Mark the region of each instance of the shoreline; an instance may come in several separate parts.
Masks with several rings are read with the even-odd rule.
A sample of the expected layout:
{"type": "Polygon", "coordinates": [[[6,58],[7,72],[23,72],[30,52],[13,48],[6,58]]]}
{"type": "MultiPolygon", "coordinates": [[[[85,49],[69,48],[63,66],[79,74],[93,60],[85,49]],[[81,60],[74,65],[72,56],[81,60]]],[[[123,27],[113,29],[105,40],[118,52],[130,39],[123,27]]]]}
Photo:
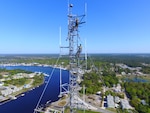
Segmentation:
{"type": "MultiPolygon", "coordinates": [[[[13,100],[15,100],[19,98],[20,96],[21,98],[21,95],[30,91],[36,88],[41,86],[41,85],[45,84],[45,79],[43,79],[42,83],[37,85],[38,86],[32,86],[31,88],[25,89],[20,90],[22,91],[16,92],[16,94],[14,94],[8,95],[14,97],[14,99],[9,97],[4,97],[5,99],[0,101],[0,106],[9,102],[13,100]]],[[[14,64],[15,63],[11,63],[9,64],[0,64],[0,68],[4,68],[10,66],[14,67],[17,66],[32,66],[45,67],[49,67],[58,69],[67,70],[67,68],[61,68],[60,66],[56,65],[52,66],[52,65],[39,64],[39,65],[30,64],[26,64],[22,63],[24,64],[20,63],[14,64]]],[[[45,73],[41,72],[36,72],[36,71],[33,73],[40,73],[44,75],[43,77],[46,76],[44,77],[49,77],[49,75],[45,73]]]]}
{"type": "Polygon", "coordinates": [[[15,66],[35,66],[44,67],[48,67],[60,69],[60,68],[64,70],[67,70],[66,66],[65,68],[63,68],[59,65],[51,65],[43,64],[29,63],[28,64],[24,63],[10,63],[8,64],[0,64],[0,67],[15,66]]]}
{"type": "Polygon", "coordinates": [[[43,83],[35,87],[32,87],[28,89],[25,91],[23,90],[19,92],[21,93],[18,92],[17,94],[13,94],[9,96],[16,97],[15,99],[10,98],[8,97],[1,101],[0,102],[0,106],[13,100],[15,100],[23,95],[21,94],[24,94],[23,97],[25,94],[23,93],[26,93],[35,89],[36,88],[37,88],[44,84],[44,82],[41,82],[43,83]]]}
{"type": "MultiPolygon", "coordinates": [[[[28,88],[24,88],[21,90],[13,93],[5,97],[6,96],[0,95],[4,98],[1,100],[0,101],[0,105],[2,105],[6,103],[12,101],[10,100],[15,100],[21,96],[23,95],[24,97],[24,93],[26,93],[32,90],[41,86],[45,83],[45,76],[48,75],[44,73],[40,73],[44,75],[42,75],[43,77],[43,78],[41,82],[42,83],[40,83],[36,85],[32,85],[32,86],[28,88]]],[[[34,71],[34,73],[35,73],[35,72],[34,71]]]]}

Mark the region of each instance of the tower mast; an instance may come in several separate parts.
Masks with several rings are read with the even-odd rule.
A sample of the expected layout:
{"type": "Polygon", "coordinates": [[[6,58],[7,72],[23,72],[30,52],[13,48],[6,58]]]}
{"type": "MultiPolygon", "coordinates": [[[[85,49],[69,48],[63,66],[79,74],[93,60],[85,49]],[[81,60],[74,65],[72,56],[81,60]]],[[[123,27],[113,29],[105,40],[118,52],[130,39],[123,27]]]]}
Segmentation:
{"type": "Polygon", "coordinates": [[[68,7],[68,32],[69,48],[69,85],[70,101],[70,113],[74,113],[75,108],[77,108],[77,106],[75,100],[75,95],[77,95],[77,77],[79,76],[80,60],[80,55],[82,51],[82,46],[83,45],[79,44],[79,33],[78,26],[86,22],[82,22],[83,19],[85,15],[77,16],[79,15],[73,15],[72,12],[73,4],[70,4],[69,2],[68,7]]]}

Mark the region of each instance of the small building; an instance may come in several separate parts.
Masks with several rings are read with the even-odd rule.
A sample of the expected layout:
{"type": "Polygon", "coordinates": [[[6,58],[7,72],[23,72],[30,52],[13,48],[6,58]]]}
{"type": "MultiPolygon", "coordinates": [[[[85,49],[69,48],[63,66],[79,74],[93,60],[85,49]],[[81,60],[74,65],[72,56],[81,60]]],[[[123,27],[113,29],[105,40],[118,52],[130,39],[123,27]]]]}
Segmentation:
{"type": "Polygon", "coordinates": [[[24,78],[22,75],[22,73],[19,73],[15,75],[14,74],[13,79],[19,79],[24,78]]]}
{"type": "Polygon", "coordinates": [[[5,81],[5,78],[1,78],[3,79],[0,79],[1,82],[5,81]]]}
{"type": "Polygon", "coordinates": [[[101,93],[101,91],[99,91],[95,94],[100,95],[101,93]]]}
{"type": "Polygon", "coordinates": [[[0,81],[0,86],[3,86],[4,84],[5,83],[0,81]]]}
{"type": "Polygon", "coordinates": [[[121,72],[121,75],[126,75],[126,73],[125,72],[121,72]]]}
{"type": "Polygon", "coordinates": [[[8,74],[4,74],[3,77],[8,77],[10,75],[8,74]]]}
{"type": "Polygon", "coordinates": [[[113,96],[109,95],[107,97],[107,107],[110,108],[115,108],[115,105],[113,96]]]}
{"type": "Polygon", "coordinates": [[[5,97],[11,94],[19,91],[22,90],[22,87],[19,87],[19,88],[15,86],[11,85],[13,86],[6,87],[1,90],[2,97],[3,96],[5,97]]]}
{"type": "Polygon", "coordinates": [[[20,89],[18,87],[14,86],[10,86],[11,90],[12,88],[12,93],[14,93],[20,91],[20,89]]]}
{"type": "Polygon", "coordinates": [[[119,103],[120,102],[120,98],[117,96],[116,95],[114,99],[115,103],[119,103]]]}
{"type": "Polygon", "coordinates": [[[121,105],[122,109],[132,109],[132,108],[129,103],[128,100],[124,99],[121,99],[120,103],[121,101],[121,105]]]}
{"type": "Polygon", "coordinates": [[[12,89],[8,87],[6,88],[5,89],[1,91],[1,93],[3,96],[7,96],[11,94],[12,93],[12,89]]]}
{"type": "Polygon", "coordinates": [[[32,86],[30,84],[26,84],[25,83],[24,88],[30,88],[32,86]]]}
{"type": "Polygon", "coordinates": [[[0,101],[6,100],[5,99],[5,97],[4,96],[0,96],[0,101]]]}
{"type": "Polygon", "coordinates": [[[114,87],[114,91],[117,92],[121,92],[121,85],[119,84],[118,83],[116,87],[114,87]]]}
{"type": "Polygon", "coordinates": [[[37,74],[33,73],[30,73],[32,74],[28,74],[27,76],[28,78],[32,78],[37,74]]]}

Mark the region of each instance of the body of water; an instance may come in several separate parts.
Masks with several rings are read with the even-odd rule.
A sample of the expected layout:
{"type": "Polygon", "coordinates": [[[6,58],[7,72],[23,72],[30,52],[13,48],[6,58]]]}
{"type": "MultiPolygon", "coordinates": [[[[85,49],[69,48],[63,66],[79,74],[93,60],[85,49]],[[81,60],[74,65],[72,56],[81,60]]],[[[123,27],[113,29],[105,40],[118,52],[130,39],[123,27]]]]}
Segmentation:
{"type": "MultiPolygon", "coordinates": [[[[36,88],[25,93],[24,94],[26,95],[18,97],[16,100],[12,100],[4,104],[0,105],[0,113],[33,113],[39,99],[44,88],[46,84],[46,81],[44,84],[39,87],[36,88]]],[[[59,69],[55,69],[55,70],[52,76],[44,95],[41,101],[40,105],[44,104],[48,101],[51,100],[53,103],[53,101],[57,101],[59,98],[58,99],[59,91],[59,81],[60,77],[59,73],[59,69]]],[[[20,69],[35,72],[42,72],[50,75],[53,68],[49,67],[30,66],[29,66],[9,66],[4,68],[9,69],[20,69]]],[[[63,83],[68,83],[69,79],[68,75],[68,71],[64,70],[62,72],[62,77],[63,83]]],[[[48,79],[48,77],[45,77],[45,81],[49,80],[48,79]]]]}
{"type": "Polygon", "coordinates": [[[144,82],[148,82],[150,81],[140,78],[136,78],[136,77],[132,79],[126,78],[125,81],[130,82],[141,82],[146,83],[144,82]]]}

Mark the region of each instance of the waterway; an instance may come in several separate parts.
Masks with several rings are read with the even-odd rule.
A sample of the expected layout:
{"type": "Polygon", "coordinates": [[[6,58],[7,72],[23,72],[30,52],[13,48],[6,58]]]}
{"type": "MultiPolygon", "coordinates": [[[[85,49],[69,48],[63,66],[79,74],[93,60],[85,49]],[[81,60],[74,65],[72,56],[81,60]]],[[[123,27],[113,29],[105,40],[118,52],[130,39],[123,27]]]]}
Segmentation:
{"type": "Polygon", "coordinates": [[[140,78],[135,77],[131,79],[127,78],[123,79],[128,82],[140,82],[145,83],[150,81],[140,78]]]}
{"type": "MultiPolygon", "coordinates": [[[[42,85],[36,88],[25,93],[24,94],[26,95],[18,97],[16,100],[12,100],[6,103],[0,105],[0,113],[33,113],[34,110],[36,106],[42,92],[47,82],[46,82],[48,79],[48,77],[45,77],[45,83],[42,85]]],[[[46,103],[48,101],[52,101],[50,102],[56,101],[60,98],[58,98],[59,92],[59,81],[60,77],[59,72],[60,72],[59,69],[55,69],[55,70],[52,76],[44,95],[40,103],[40,105],[42,105],[46,103]]],[[[45,73],[49,75],[51,74],[53,68],[49,67],[31,66],[7,66],[6,69],[20,69],[35,72],[41,72],[45,73]]],[[[69,81],[68,72],[67,70],[63,70],[62,73],[62,82],[65,83],[69,81]]]]}

